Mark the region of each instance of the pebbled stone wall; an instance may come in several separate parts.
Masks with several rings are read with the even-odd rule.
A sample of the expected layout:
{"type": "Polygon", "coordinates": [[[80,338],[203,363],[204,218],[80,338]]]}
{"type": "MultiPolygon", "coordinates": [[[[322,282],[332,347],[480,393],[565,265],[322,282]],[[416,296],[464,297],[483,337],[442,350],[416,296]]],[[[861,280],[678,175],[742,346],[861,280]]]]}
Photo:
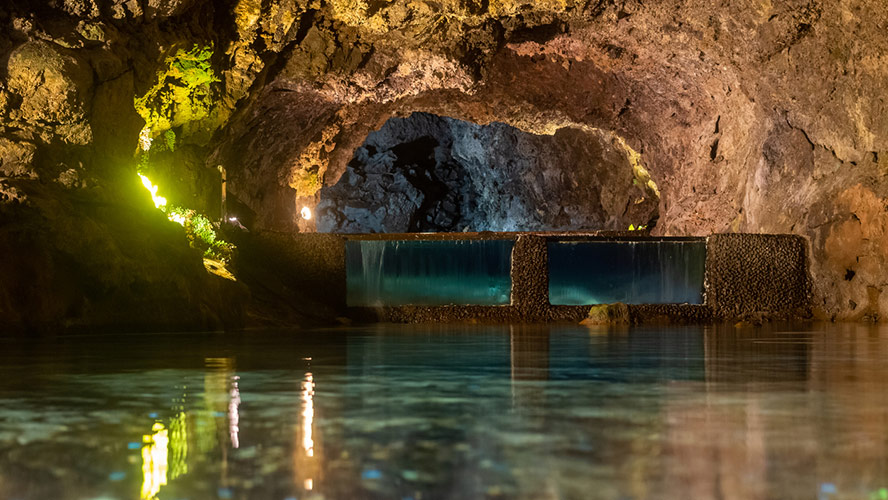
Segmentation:
{"type": "Polygon", "coordinates": [[[706,303],[718,318],[734,318],[755,314],[783,317],[808,317],[811,312],[811,297],[807,243],[803,237],[788,235],[726,234],[707,237],[706,283],[706,303]]]}
{"type": "MultiPolygon", "coordinates": [[[[706,274],[704,280],[704,305],[664,304],[628,305],[629,320],[634,323],[703,323],[715,320],[729,320],[757,318],[794,319],[811,317],[811,299],[807,243],[805,239],[794,235],[772,235],[738,234],[734,235],[714,235],[707,238],[706,274]]],[[[528,234],[515,234],[516,241],[512,254],[512,297],[510,306],[407,306],[372,308],[349,308],[357,319],[411,323],[442,322],[520,322],[580,321],[589,314],[589,306],[554,306],[549,303],[548,282],[547,241],[551,239],[614,239],[614,235],[589,233],[585,235],[548,233],[528,234]]],[[[452,239],[459,235],[418,235],[400,235],[416,239],[452,239]]],[[[501,233],[475,233],[470,238],[502,237],[501,233]]],[[[385,235],[389,239],[399,239],[398,235],[385,235]]]]}

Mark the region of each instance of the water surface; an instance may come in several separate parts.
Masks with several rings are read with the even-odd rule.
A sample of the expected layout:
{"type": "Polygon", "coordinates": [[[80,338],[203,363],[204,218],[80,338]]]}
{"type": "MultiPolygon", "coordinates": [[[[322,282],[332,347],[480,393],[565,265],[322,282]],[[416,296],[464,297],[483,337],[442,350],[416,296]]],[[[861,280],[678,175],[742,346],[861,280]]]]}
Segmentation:
{"type": "Polygon", "coordinates": [[[180,335],[72,337],[34,342],[0,340],[0,499],[452,499],[493,498],[538,499],[837,498],[883,499],[888,490],[888,330],[857,325],[810,325],[796,328],[670,327],[601,329],[567,326],[426,327],[398,326],[237,335],[180,335]]]}

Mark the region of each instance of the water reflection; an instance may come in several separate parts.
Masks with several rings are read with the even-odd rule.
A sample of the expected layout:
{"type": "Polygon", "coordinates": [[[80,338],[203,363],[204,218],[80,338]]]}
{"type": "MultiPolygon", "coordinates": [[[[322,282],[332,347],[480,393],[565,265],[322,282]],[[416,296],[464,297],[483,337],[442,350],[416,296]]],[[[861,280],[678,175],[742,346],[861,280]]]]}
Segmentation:
{"type": "Polygon", "coordinates": [[[530,383],[534,381],[544,381],[548,379],[549,367],[549,347],[550,337],[548,328],[542,328],[538,326],[519,325],[510,327],[510,356],[513,404],[515,408],[524,409],[531,409],[541,407],[545,402],[545,393],[543,385],[530,383]]]}
{"type": "Polygon", "coordinates": [[[713,327],[706,332],[706,388],[702,395],[696,385],[671,385],[665,396],[665,474],[667,491],[689,498],[716,496],[727,499],[804,498],[877,498],[888,479],[888,394],[888,370],[883,362],[888,356],[888,342],[883,330],[859,325],[829,325],[822,329],[796,330],[773,327],[737,330],[732,327],[713,327]]]}
{"type": "Polygon", "coordinates": [[[240,403],[240,393],[238,385],[239,377],[235,375],[231,377],[230,401],[228,406],[229,426],[229,431],[231,442],[233,448],[239,448],[239,429],[238,425],[239,421],[239,415],[238,411],[240,403]]]}
{"type": "Polygon", "coordinates": [[[315,412],[314,405],[315,385],[313,372],[306,372],[300,383],[301,409],[300,413],[301,419],[298,435],[301,446],[298,450],[294,459],[296,475],[296,484],[306,490],[313,490],[315,485],[315,478],[318,474],[318,466],[319,460],[315,460],[314,421],[315,412]]]}
{"type": "Polygon", "coordinates": [[[158,350],[143,358],[115,361],[101,345],[46,349],[12,345],[0,350],[0,498],[140,498],[144,500],[184,498],[587,498],[593,491],[596,498],[880,498],[888,484],[888,330],[858,324],[738,329],[733,326],[601,329],[555,326],[397,328],[351,329],[281,347],[279,339],[245,341],[234,346],[182,343],[178,358],[164,358],[158,350]]]}
{"type": "Polygon", "coordinates": [[[162,486],[167,484],[168,432],[162,423],[156,422],[152,428],[153,434],[143,436],[144,445],[141,452],[142,458],[142,467],[143,479],[141,493],[141,498],[147,500],[155,499],[157,494],[162,486]]]}
{"type": "Polygon", "coordinates": [[[156,500],[163,486],[189,472],[189,461],[195,465],[214,459],[213,452],[219,448],[221,452],[220,483],[223,489],[227,483],[229,455],[229,447],[235,449],[239,447],[239,416],[240,394],[238,385],[239,377],[234,370],[235,362],[233,357],[209,357],[204,359],[205,373],[203,378],[202,405],[193,408],[185,386],[181,387],[185,392],[172,400],[167,421],[161,419],[159,412],[150,412],[155,421],[151,427],[151,433],[142,437],[143,445],[141,449],[142,467],[141,499],[146,500],[156,500]],[[221,431],[227,429],[227,439],[222,439],[221,431]],[[189,448],[197,451],[189,456],[189,448]]]}

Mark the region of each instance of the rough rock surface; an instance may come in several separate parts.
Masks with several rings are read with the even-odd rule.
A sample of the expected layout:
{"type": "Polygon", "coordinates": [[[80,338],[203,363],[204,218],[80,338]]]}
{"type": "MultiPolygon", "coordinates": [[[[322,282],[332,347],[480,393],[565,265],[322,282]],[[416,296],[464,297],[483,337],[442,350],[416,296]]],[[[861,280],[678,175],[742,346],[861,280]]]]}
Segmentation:
{"type": "Polygon", "coordinates": [[[886,108],[888,6],[876,1],[805,0],[774,3],[667,0],[663,2],[462,2],[359,4],[350,10],[337,1],[318,9],[305,39],[296,39],[288,60],[231,122],[217,150],[218,157],[243,166],[234,189],[254,212],[277,214],[264,222],[287,228],[313,229],[298,218],[299,207],[317,204],[318,194],[298,188],[296,181],[310,171],[320,179],[316,186],[336,184],[366,136],[391,118],[421,111],[478,123],[502,122],[530,133],[551,133],[566,126],[610,131],[636,152],[660,191],[659,222],[654,234],[697,235],[725,232],[796,233],[810,239],[816,313],[829,318],[874,319],[888,314],[888,298],[885,294],[888,247],[882,243],[882,210],[888,200],[888,114],[886,108]],[[277,183],[256,183],[276,174],[277,183]],[[356,67],[355,50],[364,55],[356,67]]]}
{"type": "Polygon", "coordinates": [[[597,230],[625,230],[630,226],[652,226],[656,223],[657,195],[636,177],[625,151],[604,134],[571,129],[561,129],[553,135],[532,135],[500,123],[484,126],[417,112],[406,119],[392,118],[378,131],[372,133],[356,152],[345,173],[335,185],[321,190],[317,213],[317,231],[351,233],[406,232],[597,230]]]}
{"type": "MultiPolygon", "coordinates": [[[[781,2],[689,0],[495,1],[238,0],[225,4],[208,0],[14,0],[0,7],[0,215],[4,230],[23,229],[41,213],[49,225],[33,230],[49,240],[58,239],[54,203],[75,198],[124,208],[147,202],[124,189],[134,176],[139,132],[144,124],[133,103],[151,91],[203,111],[178,115],[172,107],[165,118],[178,138],[167,169],[155,168],[172,196],[211,207],[210,192],[218,178],[208,174],[220,164],[227,168],[232,203],[253,229],[314,231],[314,220],[303,221],[299,210],[319,204],[322,187],[336,185],[368,135],[393,118],[424,112],[485,125],[497,121],[531,134],[557,135],[559,130],[601,131],[622,147],[635,172],[648,172],[659,193],[657,234],[694,235],[728,232],[795,233],[810,239],[816,314],[843,319],[884,319],[888,313],[888,102],[888,6],[882,0],[790,0],[781,2]],[[211,47],[212,78],[182,82],[160,79],[180,50],[189,51],[211,47]],[[201,117],[181,124],[175,116],[201,117]]],[[[100,220],[109,242],[125,242],[116,225],[100,220]]],[[[23,286],[4,279],[4,291],[23,286]]],[[[75,218],[84,206],[70,203],[75,218]]],[[[155,142],[167,130],[151,130],[155,142]]]]}

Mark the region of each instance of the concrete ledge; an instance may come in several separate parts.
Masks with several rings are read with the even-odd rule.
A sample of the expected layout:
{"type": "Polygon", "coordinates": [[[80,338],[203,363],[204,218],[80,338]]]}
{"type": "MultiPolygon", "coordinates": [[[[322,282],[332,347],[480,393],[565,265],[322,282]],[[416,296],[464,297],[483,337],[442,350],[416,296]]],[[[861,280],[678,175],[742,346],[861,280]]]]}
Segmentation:
{"type": "Polygon", "coordinates": [[[754,314],[778,318],[806,317],[810,312],[810,287],[807,242],[804,238],[792,235],[726,234],[707,237],[660,238],[622,232],[552,233],[464,233],[353,235],[297,235],[305,239],[296,252],[303,268],[313,269],[305,285],[326,286],[344,296],[346,285],[344,250],[345,240],[514,240],[511,269],[511,305],[497,306],[452,305],[444,306],[419,306],[349,307],[349,314],[357,320],[409,323],[450,322],[514,323],[570,321],[577,322],[587,317],[590,306],[553,306],[548,301],[548,241],[706,241],[704,304],[629,305],[630,320],[635,323],[665,322],[698,323],[745,317],[754,314]]]}

